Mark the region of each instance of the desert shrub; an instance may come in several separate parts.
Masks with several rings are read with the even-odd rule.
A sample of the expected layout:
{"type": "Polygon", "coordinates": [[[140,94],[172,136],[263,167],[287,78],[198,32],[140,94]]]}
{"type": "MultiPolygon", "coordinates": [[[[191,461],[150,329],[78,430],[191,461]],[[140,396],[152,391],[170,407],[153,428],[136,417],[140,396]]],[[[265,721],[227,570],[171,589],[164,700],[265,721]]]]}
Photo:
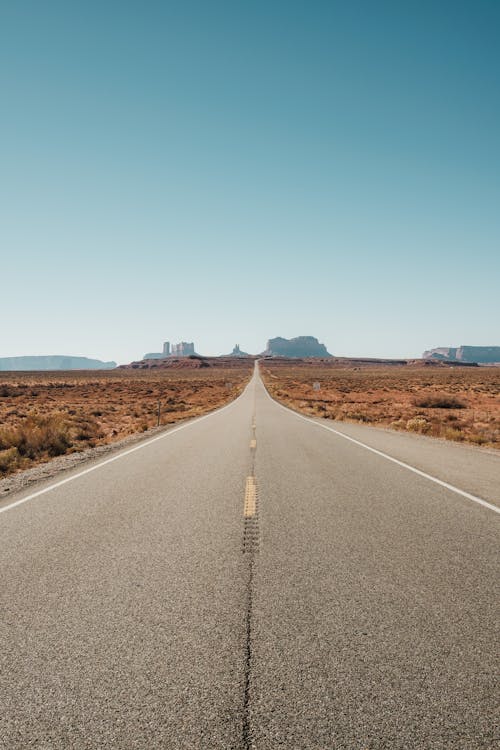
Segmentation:
{"type": "Polygon", "coordinates": [[[402,419],[399,419],[395,420],[390,423],[390,427],[394,429],[406,429],[406,422],[402,419]]]}
{"type": "Polygon", "coordinates": [[[72,426],[75,439],[79,441],[89,441],[96,438],[100,438],[104,436],[104,432],[102,427],[94,418],[90,417],[82,416],[77,421],[73,422],[72,426]]]}
{"type": "Polygon", "coordinates": [[[91,429],[88,428],[88,426],[82,426],[75,432],[74,439],[81,442],[86,441],[93,439],[94,435],[91,429]]]}
{"type": "Polygon", "coordinates": [[[413,400],[416,407],[423,408],[459,409],[466,408],[466,404],[455,397],[445,394],[431,394],[419,397],[413,400]]]}
{"type": "Polygon", "coordinates": [[[488,439],[485,435],[481,434],[473,434],[469,436],[469,441],[473,443],[478,445],[482,445],[486,443],[488,443],[488,439]]]}
{"type": "Polygon", "coordinates": [[[431,424],[423,417],[417,416],[410,419],[406,422],[406,430],[421,433],[427,433],[431,428],[431,424]]]}
{"type": "Polygon", "coordinates": [[[0,450],[0,474],[8,473],[17,467],[19,455],[16,447],[12,447],[5,450],[0,450]]]}
{"type": "Polygon", "coordinates": [[[16,446],[21,456],[25,456],[32,459],[45,452],[50,456],[63,455],[72,444],[67,423],[60,415],[50,415],[45,417],[28,417],[26,421],[17,428],[17,435],[16,446]]]}
{"type": "Polygon", "coordinates": [[[68,425],[60,415],[52,415],[44,417],[29,416],[18,426],[4,429],[0,431],[0,449],[15,448],[18,455],[22,458],[34,459],[45,454],[52,456],[60,455],[66,452],[72,443],[69,433],[68,425]]]}
{"type": "Polygon", "coordinates": [[[463,433],[459,429],[453,428],[447,428],[443,431],[442,436],[448,440],[463,441],[465,437],[463,433]]]}
{"type": "Polygon", "coordinates": [[[16,440],[16,432],[15,428],[11,427],[2,427],[0,430],[0,451],[9,449],[15,444],[16,440]]]}

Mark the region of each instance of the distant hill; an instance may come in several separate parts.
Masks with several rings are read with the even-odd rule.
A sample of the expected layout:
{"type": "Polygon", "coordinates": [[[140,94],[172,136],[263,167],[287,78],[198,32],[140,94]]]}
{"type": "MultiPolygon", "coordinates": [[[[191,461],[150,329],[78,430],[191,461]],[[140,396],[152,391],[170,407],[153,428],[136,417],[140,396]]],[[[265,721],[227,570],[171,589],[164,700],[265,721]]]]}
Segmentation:
{"type": "Polygon", "coordinates": [[[308,357],[329,357],[331,356],[324,345],[319,343],[315,337],[311,336],[300,336],[288,340],[282,337],[278,337],[271,339],[267,342],[267,347],[263,356],[274,356],[295,358],[308,357]]]}
{"type": "Polygon", "coordinates": [[[100,360],[81,357],[58,355],[49,355],[47,356],[30,356],[10,357],[0,358],[0,371],[32,371],[55,370],[98,369],[111,369],[117,366],[114,361],[106,362],[100,360]]]}
{"type": "Polygon", "coordinates": [[[486,347],[476,346],[461,346],[459,347],[441,347],[425,351],[423,354],[423,359],[434,359],[444,361],[455,361],[467,363],[478,362],[476,363],[487,364],[500,363],[500,346],[490,346],[486,347]]]}

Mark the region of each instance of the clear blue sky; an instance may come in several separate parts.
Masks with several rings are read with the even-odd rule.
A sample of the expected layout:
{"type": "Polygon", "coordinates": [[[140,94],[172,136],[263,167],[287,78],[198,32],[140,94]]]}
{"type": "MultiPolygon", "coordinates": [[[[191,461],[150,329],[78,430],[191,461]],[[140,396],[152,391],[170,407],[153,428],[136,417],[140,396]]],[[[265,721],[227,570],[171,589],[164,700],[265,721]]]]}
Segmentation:
{"type": "Polygon", "coordinates": [[[0,356],[28,354],[82,354],[125,362],[160,348],[162,340],[193,340],[201,354],[226,353],[237,341],[245,351],[260,352],[270,336],[316,335],[335,355],[412,356],[437,345],[500,345],[500,3],[495,0],[321,1],[268,0],[212,2],[29,0],[0,3],[0,245],[0,356]]]}

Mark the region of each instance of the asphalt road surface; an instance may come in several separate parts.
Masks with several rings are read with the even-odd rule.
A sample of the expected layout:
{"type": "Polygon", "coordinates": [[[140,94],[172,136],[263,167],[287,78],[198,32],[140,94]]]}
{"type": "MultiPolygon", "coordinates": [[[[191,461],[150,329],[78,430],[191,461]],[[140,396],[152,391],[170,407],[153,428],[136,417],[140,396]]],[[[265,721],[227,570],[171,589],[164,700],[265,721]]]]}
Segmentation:
{"type": "Polygon", "coordinates": [[[5,500],[0,507],[0,747],[9,750],[68,748],[272,750],[485,748],[499,747],[496,668],[500,457],[484,451],[359,427],[305,419],[271,401],[256,374],[242,396],[226,408],[107,458],[5,500]]]}

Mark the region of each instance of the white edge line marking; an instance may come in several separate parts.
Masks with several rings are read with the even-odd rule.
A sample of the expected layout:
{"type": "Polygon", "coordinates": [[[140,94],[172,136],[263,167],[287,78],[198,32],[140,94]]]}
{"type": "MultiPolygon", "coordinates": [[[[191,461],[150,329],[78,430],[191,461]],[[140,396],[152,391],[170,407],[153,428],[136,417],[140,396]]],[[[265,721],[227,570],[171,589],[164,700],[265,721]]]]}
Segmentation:
{"type": "Polygon", "coordinates": [[[331,427],[304,416],[285,406],[272,398],[264,385],[264,390],[271,401],[279,407],[290,413],[296,417],[316,426],[320,427],[341,437],[365,449],[398,465],[451,491],[483,506],[497,513],[500,513],[500,508],[488,502],[481,498],[460,489],[446,482],[424,472],[410,465],[374,448],[331,427]]]}
{"type": "Polygon", "coordinates": [[[123,451],[101,462],[57,482],[5,506],[0,508],[0,514],[16,507],[36,498],[100,468],[104,466],[120,459],[134,452],[142,449],[179,431],[191,426],[217,414],[231,407],[242,397],[252,381],[252,378],[247,384],[241,394],[235,399],[228,404],[207,414],[193,419],[184,424],[167,431],[158,436],[145,441],[134,447],[123,451]]]}

